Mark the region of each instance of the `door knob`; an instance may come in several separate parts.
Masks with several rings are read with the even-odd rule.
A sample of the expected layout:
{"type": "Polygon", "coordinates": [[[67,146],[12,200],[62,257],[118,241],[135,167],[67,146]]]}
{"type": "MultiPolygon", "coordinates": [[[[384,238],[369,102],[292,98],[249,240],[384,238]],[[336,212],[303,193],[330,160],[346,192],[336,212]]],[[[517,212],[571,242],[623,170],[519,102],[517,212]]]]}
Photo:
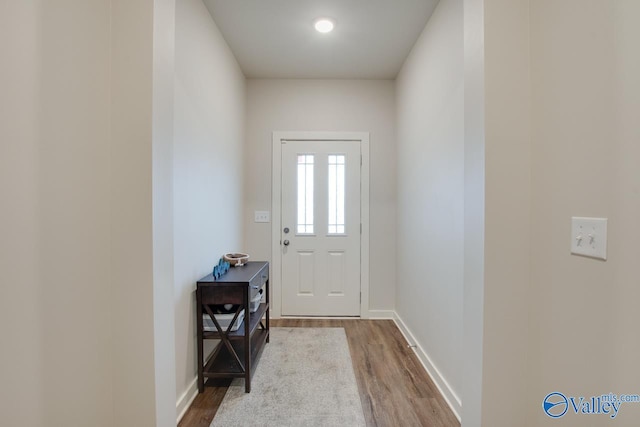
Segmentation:
{"type": "Polygon", "coordinates": [[[287,246],[290,244],[289,240],[284,240],[283,243],[286,247],[287,246]]]}

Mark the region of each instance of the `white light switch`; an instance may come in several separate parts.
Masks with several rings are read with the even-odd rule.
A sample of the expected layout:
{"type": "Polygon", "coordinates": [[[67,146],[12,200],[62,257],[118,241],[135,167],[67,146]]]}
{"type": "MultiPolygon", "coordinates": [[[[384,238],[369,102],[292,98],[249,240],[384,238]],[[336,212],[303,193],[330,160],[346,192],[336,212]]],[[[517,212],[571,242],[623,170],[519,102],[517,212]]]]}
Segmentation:
{"type": "Polygon", "coordinates": [[[571,253],[599,259],[606,260],[607,256],[607,218],[594,218],[572,217],[571,238],[571,253]]]}
{"type": "Polygon", "coordinates": [[[268,211],[255,211],[254,214],[254,222],[259,223],[266,223],[270,222],[270,212],[268,211]]]}

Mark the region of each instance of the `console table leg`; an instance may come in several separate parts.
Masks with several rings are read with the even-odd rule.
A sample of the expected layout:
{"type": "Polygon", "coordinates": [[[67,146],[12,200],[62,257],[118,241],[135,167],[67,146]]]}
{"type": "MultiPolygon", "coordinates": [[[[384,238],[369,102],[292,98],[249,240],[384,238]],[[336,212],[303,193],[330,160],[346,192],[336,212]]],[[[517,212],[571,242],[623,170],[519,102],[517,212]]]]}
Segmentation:
{"type": "Polygon", "coordinates": [[[201,289],[198,288],[196,292],[197,298],[197,357],[198,379],[198,392],[201,393],[204,391],[204,365],[203,344],[203,326],[201,298],[201,289]]]}
{"type": "Polygon", "coordinates": [[[251,386],[251,351],[250,320],[251,314],[249,308],[249,299],[250,297],[248,288],[245,288],[243,298],[244,296],[244,304],[245,312],[247,316],[244,322],[245,330],[244,338],[245,350],[245,392],[250,394],[251,386]]]}

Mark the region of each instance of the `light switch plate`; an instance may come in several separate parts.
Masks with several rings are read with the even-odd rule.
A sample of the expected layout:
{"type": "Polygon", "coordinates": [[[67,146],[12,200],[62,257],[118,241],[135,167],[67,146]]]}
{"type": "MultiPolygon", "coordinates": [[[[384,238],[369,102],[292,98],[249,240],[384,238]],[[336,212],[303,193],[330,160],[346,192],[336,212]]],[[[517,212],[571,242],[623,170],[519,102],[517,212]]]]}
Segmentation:
{"type": "Polygon", "coordinates": [[[602,218],[572,217],[571,236],[571,253],[604,260],[607,260],[607,218],[602,218]]]}
{"type": "Polygon", "coordinates": [[[254,214],[254,222],[259,223],[269,223],[270,221],[270,212],[268,211],[255,211],[254,214]]]}

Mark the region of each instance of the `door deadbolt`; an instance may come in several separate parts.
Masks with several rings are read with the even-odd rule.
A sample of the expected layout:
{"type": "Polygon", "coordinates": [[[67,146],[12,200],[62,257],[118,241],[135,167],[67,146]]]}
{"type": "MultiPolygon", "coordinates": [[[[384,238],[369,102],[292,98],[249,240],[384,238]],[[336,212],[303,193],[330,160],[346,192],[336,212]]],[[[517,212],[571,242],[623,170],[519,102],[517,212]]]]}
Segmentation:
{"type": "Polygon", "coordinates": [[[283,230],[285,234],[289,233],[290,229],[287,227],[285,227],[284,230],[283,230]]]}

